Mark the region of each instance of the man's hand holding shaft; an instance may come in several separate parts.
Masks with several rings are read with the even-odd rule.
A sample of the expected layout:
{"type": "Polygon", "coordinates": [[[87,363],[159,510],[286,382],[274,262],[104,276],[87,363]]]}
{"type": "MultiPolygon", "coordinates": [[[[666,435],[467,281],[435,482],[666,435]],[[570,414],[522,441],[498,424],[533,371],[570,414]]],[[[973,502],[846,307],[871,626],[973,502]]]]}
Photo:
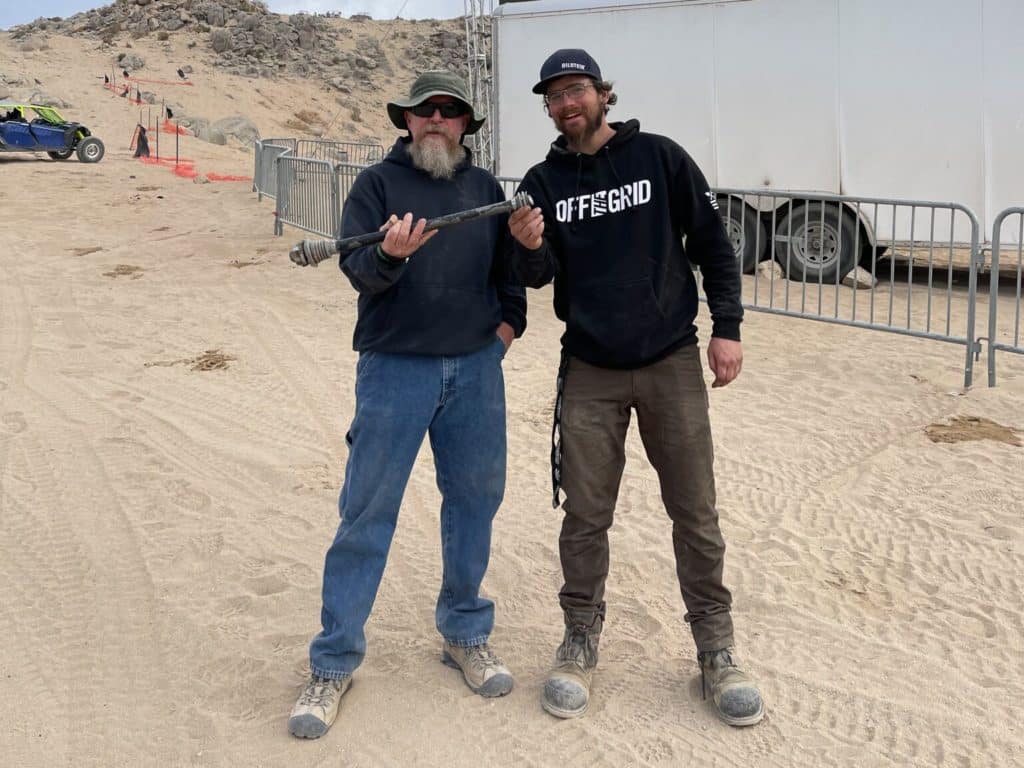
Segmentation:
{"type": "Polygon", "coordinates": [[[509,228],[512,235],[523,247],[529,250],[535,250],[541,247],[544,228],[544,219],[540,208],[524,208],[515,209],[509,217],[509,228]]]}
{"type": "Polygon", "coordinates": [[[421,218],[413,225],[413,214],[409,211],[403,218],[399,219],[394,214],[379,228],[387,233],[381,245],[382,252],[395,259],[406,259],[436,234],[437,230],[425,232],[426,219],[421,218]]]}

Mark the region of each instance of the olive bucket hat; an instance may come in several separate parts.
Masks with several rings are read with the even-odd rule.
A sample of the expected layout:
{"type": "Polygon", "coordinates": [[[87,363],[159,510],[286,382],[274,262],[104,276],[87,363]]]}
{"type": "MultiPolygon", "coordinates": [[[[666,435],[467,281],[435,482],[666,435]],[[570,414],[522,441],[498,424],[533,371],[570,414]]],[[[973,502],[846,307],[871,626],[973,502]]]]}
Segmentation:
{"type": "Polygon", "coordinates": [[[464,80],[456,74],[445,71],[428,71],[419,75],[411,86],[408,98],[387,103],[388,116],[398,129],[408,130],[404,114],[406,110],[423,103],[433,96],[446,95],[458,99],[470,108],[470,119],[464,133],[467,135],[477,133],[485,119],[475,108],[470,98],[468,89],[464,80]]]}

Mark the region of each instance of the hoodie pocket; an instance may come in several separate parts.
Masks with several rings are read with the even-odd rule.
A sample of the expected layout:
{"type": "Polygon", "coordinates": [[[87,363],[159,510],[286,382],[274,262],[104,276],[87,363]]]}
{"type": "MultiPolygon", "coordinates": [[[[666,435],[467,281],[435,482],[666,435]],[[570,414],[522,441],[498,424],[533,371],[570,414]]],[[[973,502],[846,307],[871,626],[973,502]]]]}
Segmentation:
{"type": "Polygon", "coordinates": [[[569,325],[578,334],[589,342],[611,351],[626,351],[644,345],[648,337],[659,328],[663,318],[650,279],[646,277],[623,283],[578,286],[570,292],[570,310],[569,325]]]}

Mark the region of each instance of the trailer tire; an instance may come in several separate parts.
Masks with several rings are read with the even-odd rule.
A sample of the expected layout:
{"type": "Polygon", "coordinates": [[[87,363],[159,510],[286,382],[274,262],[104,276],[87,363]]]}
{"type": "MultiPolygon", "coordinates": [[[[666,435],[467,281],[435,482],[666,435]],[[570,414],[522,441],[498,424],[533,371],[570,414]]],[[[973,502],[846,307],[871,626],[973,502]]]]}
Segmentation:
{"type": "Polygon", "coordinates": [[[857,224],[839,203],[810,201],[804,205],[790,206],[778,220],[775,236],[775,258],[786,272],[788,279],[807,282],[836,283],[858,265],[860,255],[855,250],[857,238],[857,224]]]}
{"type": "Polygon", "coordinates": [[[768,243],[767,232],[758,215],[752,208],[741,200],[720,194],[717,199],[719,210],[727,235],[739,262],[743,273],[753,273],[758,263],[766,258],[768,243]]]}

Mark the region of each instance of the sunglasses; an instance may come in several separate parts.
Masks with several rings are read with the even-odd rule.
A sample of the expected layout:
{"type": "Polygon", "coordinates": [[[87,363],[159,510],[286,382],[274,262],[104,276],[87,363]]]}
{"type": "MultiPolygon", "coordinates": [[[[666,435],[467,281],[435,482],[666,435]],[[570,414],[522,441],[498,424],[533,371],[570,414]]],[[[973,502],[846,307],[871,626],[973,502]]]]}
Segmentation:
{"type": "Polygon", "coordinates": [[[408,109],[412,114],[421,118],[430,118],[434,115],[435,111],[440,111],[442,117],[446,119],[453,119],[468,114],[468,107],[464,104],[460,102],[437,103],[425,102],[408,109]]]}

